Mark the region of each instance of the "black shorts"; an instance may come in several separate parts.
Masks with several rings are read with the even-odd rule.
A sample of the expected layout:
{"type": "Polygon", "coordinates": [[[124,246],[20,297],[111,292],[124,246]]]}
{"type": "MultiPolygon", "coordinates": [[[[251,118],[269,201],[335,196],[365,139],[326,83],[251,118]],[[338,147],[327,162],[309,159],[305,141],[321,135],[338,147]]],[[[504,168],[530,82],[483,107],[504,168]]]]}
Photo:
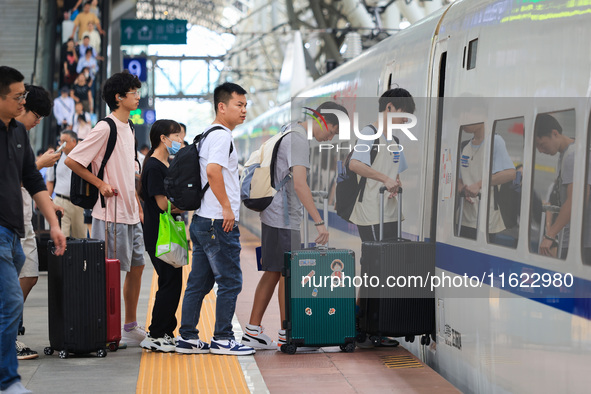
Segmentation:
{"type": "Polygon", "coordinates": [[[282,229],[269,226],[261,222],[262,226],[262,233],[261,240],[262,244],[261,253],[261,261],[262,271],[281,272],[284,266],[284,253],[293,250],[300,249],[301,239],[299,230],[282,229]]]}

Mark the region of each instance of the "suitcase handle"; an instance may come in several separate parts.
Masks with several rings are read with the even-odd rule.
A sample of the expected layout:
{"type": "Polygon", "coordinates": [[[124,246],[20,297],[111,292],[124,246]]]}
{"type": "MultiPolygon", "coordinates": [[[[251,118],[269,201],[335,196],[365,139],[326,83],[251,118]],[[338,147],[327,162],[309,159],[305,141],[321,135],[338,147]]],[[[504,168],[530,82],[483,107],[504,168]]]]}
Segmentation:
{"type": "MultiPolygon", "coordinates": [[[[380,218],[379,227],[379,241],[383,241],[384,224],[385,206],[385,196],[384,194],[387,189],[386,185],[379,188],[380,198],[380,207],[379,220],[380,218]]],[[[397,231],[398,233],[397,238],[402,238],[401,227],[401,221],[402,199],[402,195],[403,191],[402,187],[398,187],[397,206],[397,212],[398,216],[397,225],[397,231]]]]}
{"type": "MultiPolygon", "coordinates": [[[[323,197],[323,209],[325,226],[328,230],[328,192],[324,191],[311,191],[312,197],[323,197]]],[[[302,205],[303,215],[303,234],[304,248],[308,248],[308,217],[306,209],[302,205]]],[[[328,248],[328,243],[323,248],[328,248]]]]}
{"type": "MultiPolygon", "coordinates": [[[[113,188],[113,194],[115,206],[114,223],[113,222],[114,232],[113,230],[114,238],[114,257],[116,260],[117,246],[117,235],[116,231],[117,219],[117,202],[118,190],[113,188]]],[[[108,258],[108,225],[107,216],[108,214],[107,199],[105,199],[105,257],[108,258]]]]}

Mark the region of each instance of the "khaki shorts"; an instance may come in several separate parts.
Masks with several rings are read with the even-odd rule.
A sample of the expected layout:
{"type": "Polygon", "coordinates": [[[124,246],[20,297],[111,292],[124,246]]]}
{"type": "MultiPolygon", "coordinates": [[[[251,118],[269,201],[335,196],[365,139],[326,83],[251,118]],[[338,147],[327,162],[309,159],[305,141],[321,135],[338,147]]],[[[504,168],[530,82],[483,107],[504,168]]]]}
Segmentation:
{"type": "MultiPolygon", "coordinates": [[[[109,222],[109,241],[107,249],[108,253],[107,258],[116,258],[120,260],[121,266],[121,270],[128,272],[132,266],[141,266],[145,265],[144,256],[145,249],[144,244],[143,231],[141,223],[130,225],[118,223],[116,226],[117,242],[116,256],[114,250],[114,244],[113,223],[109,222]]],[[[93,217],[92,224],[92,231],[91,238],[105,240],[105,222],[93,217]]]]}
{"type": "Polygon", "coordinates": [[[25,223],[25,238],[21,238],[21,243],[25,257],[25,262],[19,274],[19,278],[30,277],[39,277],[39,260],[36,240],[35,233],[33,229],[32,223],[30,221],[25,223]]]}

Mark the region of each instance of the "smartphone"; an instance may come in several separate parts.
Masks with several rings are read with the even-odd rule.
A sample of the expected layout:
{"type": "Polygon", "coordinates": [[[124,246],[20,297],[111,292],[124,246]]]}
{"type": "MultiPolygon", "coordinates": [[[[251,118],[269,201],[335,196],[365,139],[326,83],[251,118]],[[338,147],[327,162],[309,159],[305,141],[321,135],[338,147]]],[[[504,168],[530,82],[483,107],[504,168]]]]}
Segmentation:
{"type": "Polygon", "coordinates": [[[56,153],[60,153],[65,146],[66,144],[66,142],[63,142],[61,146],[54,152],[56,153]]]}

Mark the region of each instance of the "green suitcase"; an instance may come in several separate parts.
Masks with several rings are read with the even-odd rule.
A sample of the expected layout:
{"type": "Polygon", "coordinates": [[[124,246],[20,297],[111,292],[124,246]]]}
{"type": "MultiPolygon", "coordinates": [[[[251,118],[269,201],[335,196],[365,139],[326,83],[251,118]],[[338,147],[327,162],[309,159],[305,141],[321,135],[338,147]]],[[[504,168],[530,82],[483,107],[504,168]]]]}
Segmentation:
{"type": "Polygon", "coordinates": [[[353,352],[355,348],[355,288],[351,282],[355,274],[355,256],[353,250],[313,248],[293,251],[285,253],[285,268],[283,273],[285,277],[286,299],[286,320],[283,325],[286,330],[287,343],[281,347],[282,351],[289,354],[294,354],[298,346],[339,346],[344,352],[353,352]]]}

